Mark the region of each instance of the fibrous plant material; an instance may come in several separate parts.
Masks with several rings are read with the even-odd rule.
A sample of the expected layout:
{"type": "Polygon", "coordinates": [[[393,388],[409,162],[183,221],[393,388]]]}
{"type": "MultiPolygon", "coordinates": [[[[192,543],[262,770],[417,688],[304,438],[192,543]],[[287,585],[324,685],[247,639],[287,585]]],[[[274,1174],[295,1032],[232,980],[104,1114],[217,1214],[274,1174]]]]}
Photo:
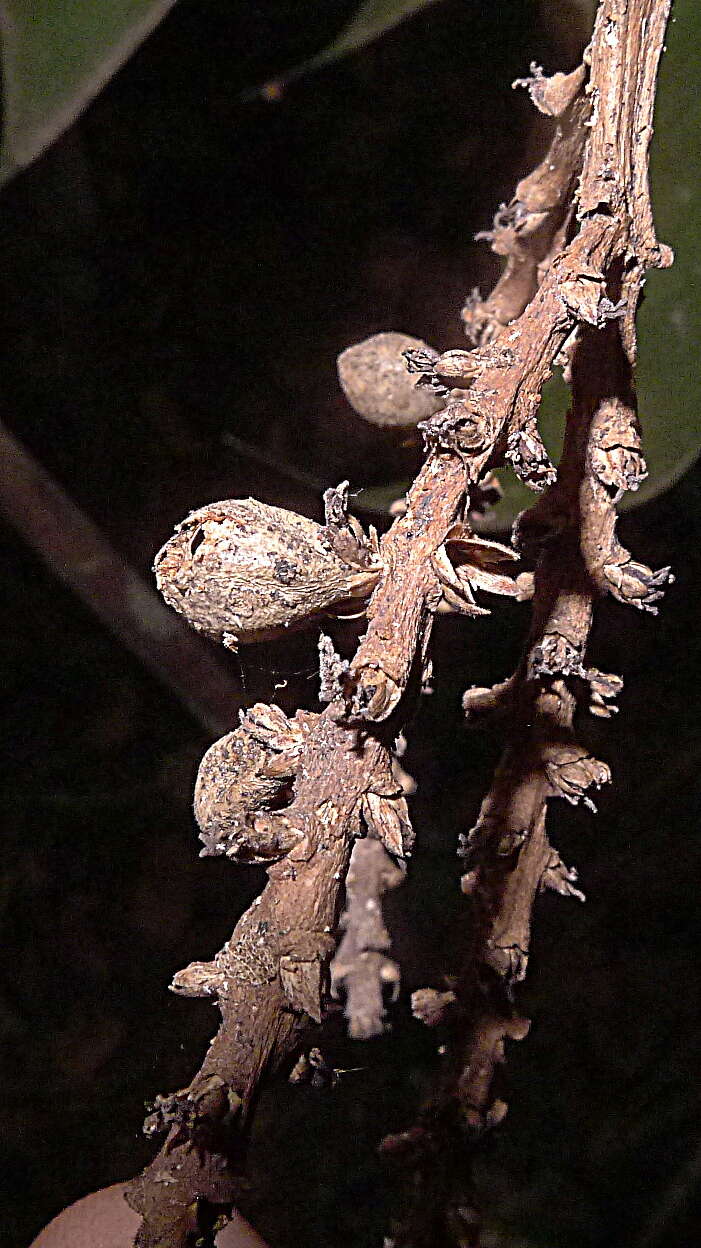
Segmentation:
{"type": "Polygon", "coordinates": [[[196,629],[234,650],[240,644],[278,637],[287,630],[307,626],[325,612],[348,610],[371,593],[381,572],[372,540],[366,538],[357,522],[349,518],[346,510],[348,482],[326,493],[327,526],[321,526],[306,517],[252,499],[220,501],[190,514],[155,558],[156,581],[166,601],[196,629]]]}
{"type": "MultiPolygon", "coordinates": [[[[369,1036],[385,1028],[386,988],[396,993],[398,978],[380,908],[380,894],[397,882],[413,838],[404,793],[393,772],[392,744],[429,671],[433,616],[445,601],[468,616],[486,610],[485,591],[533,600],[531,628],[518,671],[495,688],[469,690],[463,703],[470,721],[496,713],[505,727],[506,749],[473,829],[460,838],[472,924],[466,964],[447,989],[428,988],[413,995],[414,1014],[428,1025],[446,1027],[445,1054],[437,1087],[411,1129],[387,1138],[383,1151],[399,1161],[412,1195],[388,1242],[399,1248],[462,1248],[479,1243],[480,1218],[471,1179],[470,1158],[484,1133],[502,1121],[507,1109],[493,1082],[509,1039],[523,1039],[529,1028],[514,1006],[514,993],[527,971],[534,900],[545,887],[581,899],[575,869],[565,866],[547,834],[547,808],[553,798],[588,804],[611,776],[606,763],[593,757],[574,729],[579,705],[605,717],[622,682],[589,665],[588,644],[595,601],[606,593],[642,609],[656,610],[670,570],[652,571],[632,558],[616,537],[616,501],[644,476],[632,378],[635,355],[635,314],[646,269],[670,264],[671,252],[656,242],[649,203],[647,166],[656,76],[669,9],[668,0],[601,0],[591,45],[579,71],[547,79],[535,68],[527,84],[536,105],[556,120],[550,151],[497,216],[489,239],[508,265],[488,300],[472,297],[464,313],[474,350],[407,360],[428,393],[445,386],[445,407],[422,423],[428,456],[398,519],[376,548],[348,518],[342,489],[327,496],[327,535],[305,537],[343,562],[332,591],[266,617],[236,624],[240,537],[232,541],[227,503],[202,511],[208,564],[189,582],[191,550],[168,553],[168,580],[197,602],[194,625],[213,618],[207,629],[226,643],[309,620],[347,600],[367,610],[367,629],[350,664],[339,660],[327,638],[321,648],[325,709],[317,716],[286,718],[275,708],[255,707],[203,767],[196,802],[210,851],[272,860],[267,885],[212,963],[194,963],[174,980],[174,990],[217,997],[223,1022],[190,1088],[159,1101],[147,1129],[168,1131],[161,1153],[133,1185],[128,1199],[143,1216],[139,1248],[185,1248],[190,1235],[207,1232],[234,1202],[255,1092],[264,1074],[292,1057],[310,1020],[321,1021],[327,1004],[329,963],[354,1034],[369,1036]],[[492,470],[507,461],[541,497],[516,524],[512,548],[480,540],[465,525],[471,504],[492,470]],[[536,427],[541,388],[558,363],[573,385],[564,449],[557,469],[549,460],[536,427]],[[345,936],[333,959],[345,883],[345,936]],[[179,557],[189,569],[180,583],[179,557]]],[[[245,510],[251,530],[256,527],[250,499],[245,510]]],[[[265,533],[269,511],[255,512],[265,533]]],[[[307,528],[285,519],[286,533],[307,528]]]]}
{"type": "Polygon", "coordinates": [[[275,705],[257,704],[241,716],[240,727],[213,744],[202,759],[195,786],[194,811],[204,847],[200,856],[224,855],[239,862],[263,863],[281,857],[292,848],[299,836],[286,828],[283,819],[270,817],[265,813],[281,809],[291,800],[294,779],[306,736],[316,716],[301,711],[291,720],[275,705]]]}

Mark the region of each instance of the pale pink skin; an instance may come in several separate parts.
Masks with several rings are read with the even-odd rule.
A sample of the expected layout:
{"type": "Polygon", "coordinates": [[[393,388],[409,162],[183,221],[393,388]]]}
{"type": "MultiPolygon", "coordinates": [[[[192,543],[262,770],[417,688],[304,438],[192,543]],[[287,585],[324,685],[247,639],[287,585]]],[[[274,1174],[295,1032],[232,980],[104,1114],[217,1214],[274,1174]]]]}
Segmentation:
{"type": "MultiPolygon", "coordinates": [[[[65,1209],[33,1241],[29,1248],[132,1248],[134,1237],[142,1220],[127,1204],[124,1198],[125,1184],[117,1184],[91,1194],[65,1209]]],[[[267,1248],[266,1244],[240,1215],[235,1212],[233,1220],[216,1238],[217,1248],[267,1248]]]]}

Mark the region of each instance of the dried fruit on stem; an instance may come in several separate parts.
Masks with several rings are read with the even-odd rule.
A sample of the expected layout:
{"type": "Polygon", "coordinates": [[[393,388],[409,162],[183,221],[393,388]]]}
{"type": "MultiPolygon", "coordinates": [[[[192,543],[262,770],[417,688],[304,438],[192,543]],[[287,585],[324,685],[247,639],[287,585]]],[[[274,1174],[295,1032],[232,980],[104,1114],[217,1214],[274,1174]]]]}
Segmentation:
{"type": "Polygon", "coordinates": [[[438,358],[438,353],[422,340],[401,333],[384,331],[346,349],[339,355],[337,363],[339,380],[346,397],[356,412],[371,424],[388,427],[411,427],[440,410],[445,404],[444,391],[430,385],[415,386],[407,371],[404,355],[408,352],[425,360],[430,375],[431,363],[438,358]]]}
{"type": "Polygon", "coordinates": [[[325,612],[360,603],[370,595],[379,576],[379,568],[362,536],[344,531],[343,556],[338,553],[342,528],[334,524],[324,527],[301,515],[249,499],[221,501],[191,513],[157,555],[155,568],[158,587],[169,605],[184,615],[193,628],[234,649],[238,644],[277,637],[289,629],[305,627],[325,612]]]}
{"type": "Polygon", "coordinates": [[[289,851],[302,835],[290,828],[284,818],[265,813],[278,811],[290,802],[297,768],[306,737],[315,716],[300,711],[291,720],[275,705],[257,704],[241,716],[241,726],[213,744],[201,762],[195,787],[194,810],[204,846],[202,856],[225,855],[237,861],[257,863],[271,861],[289,851]]]}

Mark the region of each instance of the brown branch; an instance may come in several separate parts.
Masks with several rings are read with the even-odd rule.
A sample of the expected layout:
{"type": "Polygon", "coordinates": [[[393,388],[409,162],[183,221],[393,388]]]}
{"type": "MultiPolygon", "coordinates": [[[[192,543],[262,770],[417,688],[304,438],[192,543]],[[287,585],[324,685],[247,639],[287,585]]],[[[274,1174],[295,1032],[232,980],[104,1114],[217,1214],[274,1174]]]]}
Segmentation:
{"type": "Polygon", "coordinates": [[[385,1026],[385,1000],[389,991],[396,1000],[400,982],[399,967],[385,955],[390,947],[390,938],[383,921],[381,898],[384,893],[402,883],[404,874],[393,862],[379,840],[367,837],[355,842],[346,879],[347,906],[340,922],[343,938],[331,965],[331,992],[337,996],[345,992],[349,1033],[353,1038],[368,1039],[383,1033],[385,1026]]]}
{"type": "MultiPolygon", "coordinates": [[[[269,870],[270,883],[237,924],[231,939],[218,955],[201,993],[218,996],[223,1022],[189,1091],[192,1096],[212,1075],[222,1079],[221,1118],[198,1124],[198,1148],[192,1148],[192,1131],[185,1122],[172,1127],[160,1154],[132,1186],[129,1201],[145,1220],[136,1242],[140,1248],[184,1248],[194,1219],[208,1217],[211,1209],[225,1212],[235,1199],[248,1116],[261,1076],[293,1052],[304,1020],[320,1019],[324,971],[335,943],[331,935],[338,919],[340,895],[353,840],[360,832],[364,796],[373,792],[391,797],[399,790],[392,776],[390,751],[376,734],[360,734],[345,718],[342,701],[333,702],[318,718],[309,733],[298,764],[294,802],[283,811],[286,827],[298,833],[297,845],[269,870]],[[226,1103],[232,1099],[236,1105],[236,1126],[226,1103]]],[[[416,652],[426,648],[439,588],[429,558],[451,524],[464,493],[464,472],[458,459],[432,457],[412,490],[406,515],[397,521],[381,545],[385,574],[375,594],[367,637],[359,648],[353,668],[364,676],[363,690],[372,690],[372,674],[385,675],[395,691],[408,682],[416,652]]],[[[371,691],[363,707],[365,714],[374,710],[371,691]]]]}
{"type": "MultiPolygon", "coordinates": [[[[307,1021],[322,1019],[327,968],[353,841],[366,829],[398,857],[406,853],[410,835],[402,791],[393,777],[389,744],[415,695],[426,666],[433,618],[444,593],[471,615],[480,610],[470,592],[471,574],[505,586],[505,578],[477,561],[473,570],[451,565],[451,551],[470,548],[466,494],[507,456],[525,479],[540,487],[555,480],[535,427],[541,390],[568,338],[573,351],[574,405],[557,480],[517,527],[518,544],[536,563],[536,593],[530,641],[517,675],[493,702],[507,702],[512,724],[506,752],[466,848],[472,862],[464,883],[476,899],[472,953],[456,990],[456,1018],[444,1082],[415,1130],[394,1143],[411,1148],[416,1200],[396,1242],[414,1248],[477,1243],[477,1225],[461,1145],[503,1117],[504,1105],[494,1094],[494,1071],[503,1058],[505,1037],[520,1038],[528,1026],[513,1014],[509,994],[526,970],[533,899],[542,886],[576,894],[574,880],[548,842],[544,811],[551,796],[585,801],[588,788],[608,780],[608,770],[577,744],[572,731],[578,684],[588,685],[603,706],[617,682],[584,667],[594,597],[607,590],[641,606],[652,606],[667,576],[634,563],[615,539],[614,499],[643,473],[630,379],[635,307],[645,265],[670,261],[654,240],[647,201],[646,163],[656,73],[668,3],[660,0],[602,0],[591,52],[589,137],[582,140],[585,111],[578,95],[562,135],[555,194],[542,165],[522,192],[534,213],[540,178],[546,213],[525,260],[523,231],[512,275],[528,273],[529,303],[517,318],[474,352],[474,366],[443,412],[423,424],[430,453],[399,517],[381,543],[366,635],[347,671],[324,651],[327,709],[314,720],[294,761],[294,783],[287,805],[277,789],[251,817],[255,835],[264,829],[266,852],[281,855],[269,869],[269,883],[211,964],[195,964],[176,978],[175,989],[218,996],[222,1025],[190,1087],[177,1094],[164,1148],[131,1188],[129,1200],[144,1220],[136,1242],[142,1248],[185,1248],[189,1235],[207,1230],[234,1202],[256,1088],[265,1072],[291,1056],[307,1021]],[[564,245],[574,223],[573,192],[584,147],[578,234],[564,245]]],[[[236,795],[260,793],[267,766],[255,757],[236,795]]],[[[235,828],[236,855],[250,814],[246,807],[235,828]]],[[[495,548],[488,553],[493,566],[510,554],[495,548]]],[[[537,88],[544,99],[558,96],[554,85],[537,88]]],[[[206,577],[196,592],[207,595],[206,577]]]]}
{"type": "MultiPolygon", "coordinates": [[[[470,868],[462,887],[474,900],[471,947],[457,989],[448,1056],[439,1087],[412,1130],[385,1142],[385,1151],[403,1157],[412,1177],[412,1207],[392,1241],[395,1248],[441,1248],[479,1243],[479,1221],[470,1172],[470,1157],[481,1134],[503,1119],[507,1107],[496,1094],[495,1081],[507,1037],[522,1038],[527,1025],[513,1015],[512,989],[526,974],[534,899],[543,887],[581,897],[574,885],[576,873],[565,868],[546,833],[547,802],[555,796],[587,801],[587,790],[609,780],[608,768],[575,743],[573,725],[578,693],[589,685],[594,713],[607,713],[606,701],[621,682],[584,665],[594,603],[603,591],[651,610],[670,572],[651,573],[622,550],[615,534],[615,503],[625,489],[636,488],[644,472],[632,381],[635,313],[645,267],[670,263],[670,254],[655,243],[647,186],[647,159],[656,76],[669,4],[658,0],[602,0],[590,54],[593,113],[579,198],[580,234],[553,262],[534,304],[545,311],[554,294],[575,314],[578,323],[571,361],[573,402],[556,483],[517,524],[516,541],[537,558],[533,624],[524,656],[515,677],[491,691],[477,690],[465,696],[467,711],[509,710],[509,741],[474,829],[463,841],[470,868]]],[[[517,332],[528,325],[529,309],[517,323],[517,332]]]]}
{"type": "Polygon", "coordinates": [[[587,74],[583,65],[569,75],[557,74],[548,79],[534,65],[532,77],[517,81],[513,86],[526,86],[539,111],[560,119],[544,158],[536,168],[519,182],[510,203],[501,207],[495,216],[492,230],[476,236],[489,241],[495,254],[507,257],[505,269],[488,298],[483,303],[475,292],[461,314],[468,337],[479,343],[491,341],[523,313],[536,293],[551,262],[561,251],[573,218],[573,193],[581,168],[586,136],[585,122],[590,112],[589,100],[582,93],[587,74]]]}

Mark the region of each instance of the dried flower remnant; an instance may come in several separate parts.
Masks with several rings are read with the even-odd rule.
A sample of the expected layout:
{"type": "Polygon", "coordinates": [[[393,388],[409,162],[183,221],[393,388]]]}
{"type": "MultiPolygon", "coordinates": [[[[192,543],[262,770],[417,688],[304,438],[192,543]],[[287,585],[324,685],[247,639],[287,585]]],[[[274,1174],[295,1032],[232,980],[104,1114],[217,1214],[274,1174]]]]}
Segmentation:
{"type": "Polygon", "coordinates": [[[406,798],[400,793],[383,794],[370,791],[362,798],[362,813],[366,824],[383,844],[388,853],[399,860],[410,856],[414,841],[414,833],[410,820],[406,798]]]}
{"type": "Polygon", "coordinates": [[[472,460],[491,448],[494,442],[496,427],[488,413],[480,407],[476,401],[457,397],[451,401],[439,415],[423,422],[419,427],[424,436],[427,448],[435,452],[453,452],[461,456],[470,482],[479,480],[482,473],[481,462],[476,470],[472,467],[472,460]]]}
{"type": "Polygon", "coordinates": [[[436,1027],[448,1021],[455,1012],[458,1003],[458,999],[455,992],[451,990],[442,991],[431,988],[424,988],[413,992],[411,998],[411,1008],[413,1016],[429,1028],[436,1027]]]}
{"type": "Polygon", "coordinates": [[[204,1145],[212,1131],[212,1123],[222,1123],[237,1113],[240,1105],[240,1099],[219,1075],[210,1075],[196,1085],[168,1095],[158,1094],[143,1125],[143,1132],[148,1136],[158,1135],[172,1128],[187,1130],[195,1142],[204,1145]]]}
{"type": "Polygon", "coordinates": [[[556,470],[550,459],[535,420],[526,422],[525,426],[509,436],[505,456],[520,479],[533,490],[540,491],[555,483],[557,475],[556,470]]]}
{"type": "Polygon", "coordinates": [[[182,614],[194,628],[233,649],[239,644],[278,637],[288,629],[306,626],[325,613],[361,605],[375,587],[380,571],[370,540],[365,539],[360,528],[333,523],[321,526],[309,518],[250,499],[217,502],[190,514],[156,556],[155,569],[158,586],[167,603],[182,614]]]}
{"type": "Polygon", "coordinates": [[[596,717],[603,718],[608,718],[617,713],[619,708],[613,702],[623,689],[623,679],[614,674],[604,673],[592,667],[585,674],[589,687],[589,712],[596,717]]]}
{"type": "Polygon", "coordinates": [[[594,430],[590,455],[591,468],[600,482],[612,492],[614,502],[618,501],[624,492],[637,490],[647,475],[647,467],[642,453],[640,429],[637,419],[631,419],[629,414],[613,410],[604,426],[594,430]]]}
{"type": "Polygon", "coordinates": [[[513,548],[475,535],[465,523],[458,523],[449,530],[442,545],[434,556],[434,567],[441,585],[444,599],[448,605],[468,615],[489,615],[488,609],[477,604],[473,593],[476,588],[495,594],[514,598],[520,602],[533,596],[533,578],[530,572],[522,572],[516,576],[510,576],[506,570],[509,564],[519,563],[519,554],[513,548]]]}
{"type": "Polygon", "coordinates": [[[202,856],[224,855],[239,862],[259,863],[272,861],[289,851],[300,838],[283,818],[265,815],[283,808],[290,800],[299,757],[315,715],[301,711],[291,720],[275,705],[257,704],[241,716],[240,727],[212,744],[201,762],[195,787],[194,810],[204,847],[202,856]]]}
{"type": "Polygon", "coordinates": [[[569,745],[558,745],[552,752],[552,757],[545,757],[545,772],[553,795],[562,797],[572,804],[584,803],[593,811],[597,810],[587,791],[592,788],[598,789],[612,780],[610,770],[606,764],[594,758],[580,747],[573,743],[569,745]]]}
{"type": "Polygon", "coordinates": [[[170,986],[171,990],[178,995],[195,998],[203,998],[208,999],[217,998],[225,987],[225,975],[214,962],[193,962],[175,974],[170,986]]]}
{"type": "Polygon", "coordinates": [[[615,561],[605,565],[603,571],[611,593],[619,601],[655,615],[659,612],[657,604],[664,596],[666,587],[674,581],[670,565],[655,571],[633,559],[629,552],[619,546],[616,551],[617,557],[615,561]]]}
{"type": "Polygon", "coordinates": [[[469,388],[484,366],[483,360],[471,351],[460,349],[450,350],[439,356],[433,349],[403,349],[402,354],[406,363],[406,369],[409,374],[418,375],[415,384],[417,388],[428,387],[437,396],[447,398],[454,389],[458,390],[469,388]]]}
{"type": "Polygon", "coordinates": [[[533,61],[530,66],[530,76],[514,80],[513,87],[526,87],[534,105],[544,115],[555,117],[561,116],[572,104],[586,81],[585,67],[581,65],[569,74],[558,72],[550,76],[545,75],[542,67],[533,61]]]}

